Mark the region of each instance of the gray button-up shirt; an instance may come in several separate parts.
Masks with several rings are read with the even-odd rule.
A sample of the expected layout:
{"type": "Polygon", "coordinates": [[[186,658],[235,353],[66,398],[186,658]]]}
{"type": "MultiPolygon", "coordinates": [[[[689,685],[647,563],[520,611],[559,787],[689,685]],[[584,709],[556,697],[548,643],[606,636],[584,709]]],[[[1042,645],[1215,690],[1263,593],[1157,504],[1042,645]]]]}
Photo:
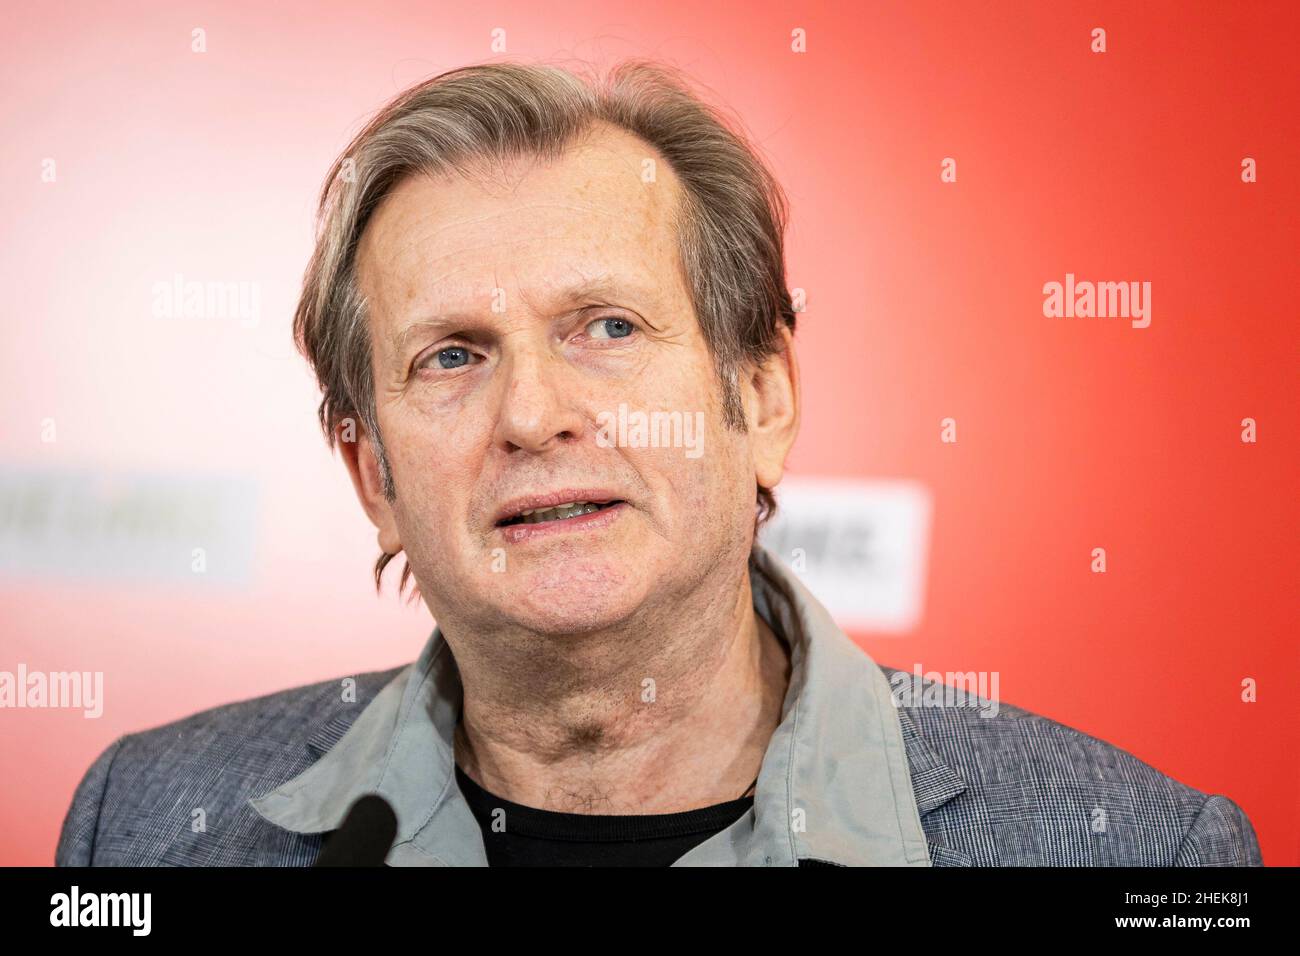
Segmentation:
{"type": "MultiPolygon", "coordinates": [[[[829,614],[787,567],[756,543],[749,564],[755,611],[790,644],[792,672],[779,723],[765,751],[752,809],[733,824],[685,853],[674,866],[792,866],[809,859],[846,865],[929,866],[930,861],[909,774],[899,717],[888,682],[876,664],[835,625],[829,614]]],[[[385,796],[396,812],[399,832],[386,860],[391,866],[488,865],[480,828],[457,786],[454,773],[453,732],[460,715],[463,691],[456,663],[440,629],[435,629],[418,660],[385,686],[332,749],[303,773],[249,804],[267,821],[295,832],[316,833],[338,828],[353,801],[369,791],[385,796]]]]}

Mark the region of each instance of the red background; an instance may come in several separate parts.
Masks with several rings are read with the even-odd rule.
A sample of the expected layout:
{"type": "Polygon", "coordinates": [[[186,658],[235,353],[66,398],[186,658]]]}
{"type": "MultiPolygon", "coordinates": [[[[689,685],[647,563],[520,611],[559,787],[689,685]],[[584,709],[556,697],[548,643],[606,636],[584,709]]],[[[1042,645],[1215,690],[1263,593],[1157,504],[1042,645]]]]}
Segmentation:
{"type": "Polygon", "coordinates": [[[413,660],[431,627],[426,612],[367,585],[375,538],[315,427],[315,385],[290,344],[289,320],[310,247],[314,197],[331,160],[372,110],[415,80],[490,58],[608,63],[635,54],[679,64],[740,117],[790,194],[789,283],[809,291],[798,342],[806,404],[792,475],[913,478],[930,488],[935,507],[922,623],[906,636],[854,634],[878,661],[905,668],[999,671],[1001,698],[1113,742],[1195,788],[1232,797],[1253,820],[1267,864],[1300,864],[1296,618],[1296,259],[1300,180],[1294,4],[821,4],[665,2],[610,11],[607,3],[425,3],[43,5],[39,13],[6,5],[0,83],[3,184],[0,469],[237,473],[258,487],[256,548],[249,583],[230,587],[9,572],[0,580],[0,669],[103,670],[108,705],[98,721],[63,710],[0,711],[0,863],[48,864],[75,782],[112,738],[239,698],[413,660]],[[149,315],[149,286],[176,273],[260,282],[261,324],[161,323],[149,315]],[[1044,318],[1042,286],[1070,272],[1082,279],[1152,282],[1153,321],[1044,318]],[[1107,548],[1108,573],[1090,573],[1091,548],[1107,548]],[[1258,420],[1259,443],[1240,442],[1241,418],[1258,420]],[[39,181],[44,157],[58,159],[58,183],[39,181]],[[957,419],[958,443],[938,441],[944,417],[957,419]],[[207,30],[208,53],[190,52],[191,28],[207,30]],[[1107,53],[1090,52],[1092,27],[1107,29],[1107,53]],[[939,181],[942,158],[957,159],[957,183],[939,181]],[[492,28],[508,31],[504,57],[489,50],[492,28]],[[794,27],[807,30],[807,54],[789,51],[794,27]],[[1240,181],[1245,156],[1258,160],[1258,183],[1240,181]],[[1258,681],[1258,702],[1241,702],[1242,679],[1258,681]],[[58,442],[39,441],[44,418],[58,422],[58,442]]]}

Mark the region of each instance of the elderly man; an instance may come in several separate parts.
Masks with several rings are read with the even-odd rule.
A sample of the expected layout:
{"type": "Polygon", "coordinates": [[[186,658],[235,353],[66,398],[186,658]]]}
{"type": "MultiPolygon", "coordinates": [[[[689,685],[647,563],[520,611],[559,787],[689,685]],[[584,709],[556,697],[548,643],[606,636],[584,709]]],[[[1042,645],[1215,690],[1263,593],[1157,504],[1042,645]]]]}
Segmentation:
{"type": "Polygon", "coordinates": [[[1252,826],[1230,799],[1198,793],[1111,746],[1016,708],[929,708],[891,693],[890,675],[855,646],[793,574],[754,541],[799,428],[799,378],[784,265],[782,192],[747,143],[666,71],[634,62],[595,82],[550,68],[496,64],[453,71],[410,90],[381,111],[335,164],[322,197],[320,233],[296,318],[296,335],[324,390],[320,417],[378,534],[377,582],[398,554],[438,626],[414,665],[228,705],[116,741],[88,771],[69,813],[56,858],[63,864],[301,865],[313,862],[361,795],[380,794],[396,813],[396,833],[383,856],[389,865],[923,865],[1260,863],[1252,826]],[[192,807],[205,807],[207,828],[190,827],[192,807]]]}

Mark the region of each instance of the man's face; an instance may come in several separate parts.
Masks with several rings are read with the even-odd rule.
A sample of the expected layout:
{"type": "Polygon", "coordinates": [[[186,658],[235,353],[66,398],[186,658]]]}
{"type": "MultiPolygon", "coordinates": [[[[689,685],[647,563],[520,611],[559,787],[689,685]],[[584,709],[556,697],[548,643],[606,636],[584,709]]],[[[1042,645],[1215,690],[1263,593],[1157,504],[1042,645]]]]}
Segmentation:
{"type": "MultiPolygon", "coordinates": [[[[669,604],[719,567],[745,561],[751,540],[756,472],[751,435],[723,427],[719,384],[681,272],[674,224],[680,188],[669,166],[639,139],[607,126],[552,164],[516,162],[490,181],[457,176],[408,178],[390,193],[367,226],[358,254],[360,288],[369,303],[377,417],[397,494],[393,505],[376,495],[373,477],[364,498],[386,552],[405,551],[430,612],[480,629],[508,625],[543,633],[581,632],[616,624],[640,607],[669,604]],[[605,506],[588,514],[548,513],[537,523],[519,521],[520,510],[575,501],[605,506]],[[683,428],[649,429],[637,443],[636,414],[673,413],[683,428]],[[655,179],[642,175],[653,157],[655,179]],[[629,427],[620,434],[620,406],[629,427]]],[[[362,441],[359,467],[373,475],[373,456],[362,441]]]]}

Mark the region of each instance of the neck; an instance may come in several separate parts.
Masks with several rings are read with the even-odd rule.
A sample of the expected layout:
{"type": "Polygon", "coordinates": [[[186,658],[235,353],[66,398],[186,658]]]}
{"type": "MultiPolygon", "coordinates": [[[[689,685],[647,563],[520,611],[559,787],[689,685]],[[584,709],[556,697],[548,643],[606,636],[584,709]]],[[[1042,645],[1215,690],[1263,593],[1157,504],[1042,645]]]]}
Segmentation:
{"type": "Polygon", "coordinates": [[[738,799],[756,779],[770,738],[779,723],[790,672],[788,649],[754,611],[747,568],[730,580],[704,580],[687,599],[609,631],[580,636],[507,641],[504,656],[500,633],[485,641],[443,628],[456,659],[465,695],[462,716],[454,737],[457,764],[483,788],[514,803],[572,813],[607,814],[673,813],[738,799]],[[738,595],[734,603],[709,600],[719,593],[738,595]]]}

